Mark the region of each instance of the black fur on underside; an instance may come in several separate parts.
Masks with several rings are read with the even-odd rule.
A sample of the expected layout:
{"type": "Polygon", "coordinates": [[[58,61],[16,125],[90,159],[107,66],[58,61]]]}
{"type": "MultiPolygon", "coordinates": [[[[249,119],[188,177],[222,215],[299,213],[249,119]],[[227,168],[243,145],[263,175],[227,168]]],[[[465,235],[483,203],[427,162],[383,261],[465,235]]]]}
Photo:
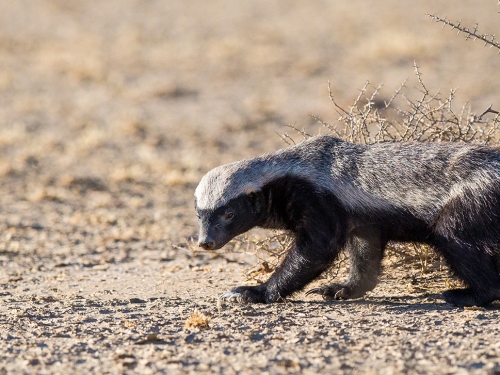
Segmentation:
{"type": "Polygon", "coordinates": [[[444,296],[447,301],[459,305],[486,305],[500,298],[500,278],[497,262],[500,240],[498,221],[500,214],[500,188],[492,190],[485,197],[474,204],[464,196],[450,201],[435,218],[417,218],[408,211],[396,208],[373,212],[349,212],[340,202],[332,192],[320,191],[312,183],[299,178],[287,176],[275,180],[264,186],[258,194],[259,209],[251,220],[254,226],[289,230],[294,236],[294,243],[283,261],[267,282],[257,286],[242,286],[232,290],[240,294],[243,301],[267,303],[278,301],[303,288],[330,267],[342,249],[347,249],[351,264],[349,279],[344,284],[335,284],[311,290],[327,299],[358,298],[375,287],[385,246],[388,241],[410,241],[430,244],[443,256],[454,273],[466,284],[467,288],[447,291],[444,296]]]}

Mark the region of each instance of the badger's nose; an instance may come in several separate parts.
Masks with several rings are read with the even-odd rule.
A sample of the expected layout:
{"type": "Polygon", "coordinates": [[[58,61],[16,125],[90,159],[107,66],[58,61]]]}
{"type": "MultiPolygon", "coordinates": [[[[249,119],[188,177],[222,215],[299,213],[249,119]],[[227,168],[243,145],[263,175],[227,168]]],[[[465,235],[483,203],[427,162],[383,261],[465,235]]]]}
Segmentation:
{"type": "Polygon", "coordinates": [[[205,240],[200,240],[198,243],[198,245],[202,248],[206,250],[210,250],[214,248],[215,247],[215,243],[213,240],[209,239],[203,239],[205,240]]]}

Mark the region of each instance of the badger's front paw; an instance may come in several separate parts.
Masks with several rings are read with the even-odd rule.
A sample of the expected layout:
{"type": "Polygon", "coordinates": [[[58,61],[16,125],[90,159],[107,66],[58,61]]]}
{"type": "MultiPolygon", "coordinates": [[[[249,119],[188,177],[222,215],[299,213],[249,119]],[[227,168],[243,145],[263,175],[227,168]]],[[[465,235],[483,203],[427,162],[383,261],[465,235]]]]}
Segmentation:
{"type": "Polygon", "coordinates": [[[318,294],[322,296],[326,300],[339,300],[344,299],[357,298],[353,294],[348,286],[343,284],[332,284],[330,285],[311,289],[306,292],[306,296],[313,294],[318,294]]]}
{"type": "Polygon", "coordinates": [[[264,303],[273,302],[266,299],[266,287],[263,283],[263,285],[253,286],[243,286],[237,287],[233,289],[229,292],[223,293],[219,298],[223,299],[230,300],[241,303],[264,303]]]}

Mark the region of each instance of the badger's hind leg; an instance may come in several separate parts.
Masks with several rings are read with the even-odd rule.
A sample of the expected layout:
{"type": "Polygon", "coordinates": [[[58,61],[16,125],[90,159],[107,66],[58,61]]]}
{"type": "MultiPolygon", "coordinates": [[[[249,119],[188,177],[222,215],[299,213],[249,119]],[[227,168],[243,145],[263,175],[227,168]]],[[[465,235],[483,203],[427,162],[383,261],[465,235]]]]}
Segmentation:
{"type": "Polygon", "coordinates": [[[380,266],[386,242],[382,240],[382,236],[380,228],[373,226],[362,226],[356,228],[349,233],[346,249],[349,255],[350,265],[350,271],[348,279],[343,283],[339,284],[335,283],[327,286],[312,289],[306,292],[306,295],[314,294],[318,294],[327,300],[350,299],[362,297],[367,292],[375,288],[377,283],[380,270],[380,266]]]}
{"type": "Polygon", "coordinates": [[[465,283],[466,289],[447,290],[443,295],[446,302],[460,306],[485,306],[500,298],[500,277],[497,257],[500,247],[500,232],[498,228],[498,217],[500,217],[500,193],[500,186],[495,186],[486,191],[474,191],[464,190],[463,194],[457,195],[445,205],[434,224],[434,235],[430,238],[436,248],[445,259],[453,273],[465,283]]]}
{"type": "Polygon", "coordinates": [[[453,273],[465,283],[468,288],[448,290],[443,293],[445,301],[457,306],[486,306],[495,300],[500,299],[500,278],[497,259],[482,248],[468,243],[453,242],[438,246],[438,249],[445,258],[453,273]]]}

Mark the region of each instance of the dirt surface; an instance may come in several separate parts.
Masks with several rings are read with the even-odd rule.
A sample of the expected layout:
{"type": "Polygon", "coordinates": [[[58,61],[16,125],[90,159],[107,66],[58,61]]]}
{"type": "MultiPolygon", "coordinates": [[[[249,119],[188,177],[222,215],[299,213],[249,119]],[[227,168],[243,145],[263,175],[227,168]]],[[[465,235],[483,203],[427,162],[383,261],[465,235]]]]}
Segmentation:
{"type": "MultiPolygon", "coordinates": [[[[415,60],[430,91],[458,88],[457,103],[471,102],[480,112],[492,103],[498,110],[500,59],[497,53],[437,25],[425,15],[433,12],[472,27],[477,20],[481,32],[500,32],[500,18],[497,1],[386,1],[371,5],[364,1],[265,2],[120,0],[98,1],[38,0],[1,1],[0,37],[0,373],[143,373],[323,373],[432,374],[500,373],[499,304],[487,309],[462,309],[445,304],[438,294],[454,282],[435,258],[430,265],[394,254],[387,263],[379,286],[364,299],[331,303],[297,294],[286,303],[271,305],[240,305],[217,302],[217,295],[235,286],[256,281],[245,278],[245,271],[257,261],[240,242],[217,254],[195,252],[190,240],[196,237],[197,228],[192,195],[197,182],[207,170],[219,164],[266,152],[285,145],[275,133],[292,132],[283,126],[290,123],[314,133],[324,131],[309,114],[313,114],[333,123],[338,116],[328,98],[327,80],[338,103],[348,106],[366,81],[385,84],[380,98],[389,98],[405,78],[412,75],[415,60]]],[[[407,87],[417,86],[411,78],[407,87]]]]}

